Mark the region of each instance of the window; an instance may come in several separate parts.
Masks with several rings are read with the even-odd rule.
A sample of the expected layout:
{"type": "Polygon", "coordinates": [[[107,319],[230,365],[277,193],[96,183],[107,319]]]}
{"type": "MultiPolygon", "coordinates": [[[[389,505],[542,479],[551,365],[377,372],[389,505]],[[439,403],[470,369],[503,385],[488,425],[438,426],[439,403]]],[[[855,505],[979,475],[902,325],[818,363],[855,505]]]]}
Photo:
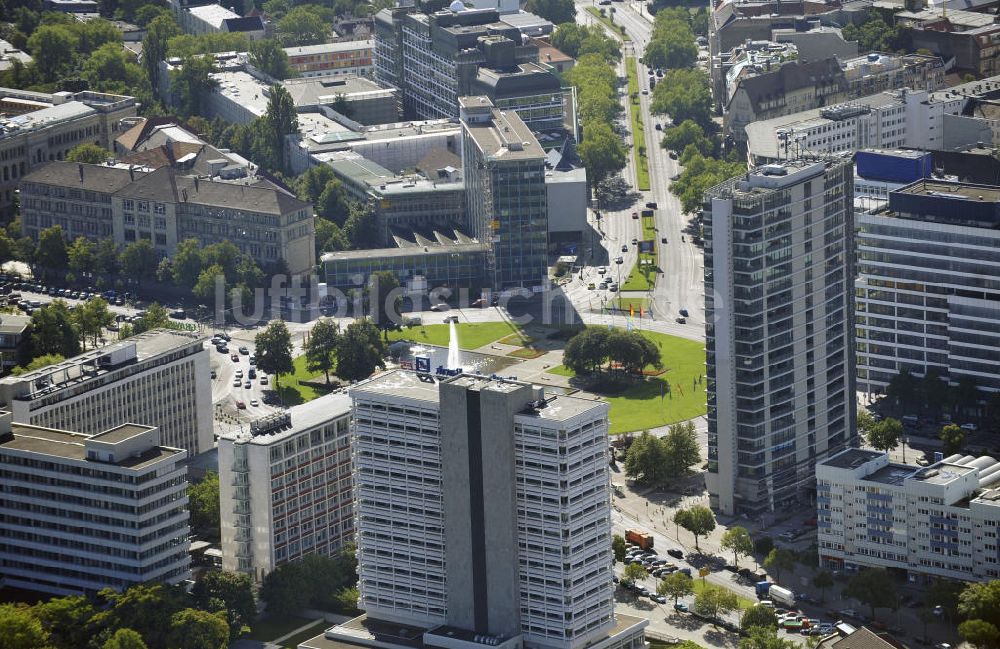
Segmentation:
{"type": "Polygon", "coordinates": [[[149,202],[147,201],[139,201],[138,203],[138,207],[139,211],[144,212],[149,212],[149,202]]]}
{"type": "Polygon", "coordinates": [[[155,203],[154,206],[154,213],[159,214],[165,214],[166,210],[165,209],[165,204],[159,203],[155,203]]]}
{"type": "Polygon", "coordinates": [[[162,230],[166,229],[166,219],[162,217],[155,217],[155,228],[162,230]]]}

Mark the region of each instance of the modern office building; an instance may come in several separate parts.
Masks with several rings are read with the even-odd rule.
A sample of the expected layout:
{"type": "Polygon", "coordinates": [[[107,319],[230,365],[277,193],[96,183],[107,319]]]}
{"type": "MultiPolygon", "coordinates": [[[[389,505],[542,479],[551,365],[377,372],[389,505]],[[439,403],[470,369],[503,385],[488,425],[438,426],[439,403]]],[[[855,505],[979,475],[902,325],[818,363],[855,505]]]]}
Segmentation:
{"type": "Polygon", "coordinates": [[[824,567],[852,572],[865,567],[892,568],[905,571],[913,582],[941,578],[965,581],[988,581],[1000,577],[1000,555],[998,551],[997,528],[1000,522],[1000,464],[994,458],[953,455],[925,467],[891,462],[887,454],[863,449],[848,449],[819,463],[816,468],[818,540],[820,563],[824,567]]]}
{"type": "Polygon", "coordinates": [[[249,573],[258,584],[269,573],[279,566],[309,554],[332,555],[354,541],[354,528],[350,438],[350,401],[346,394],[331,394],[251,422],[247,429],[223,434],[218,440],[223,570],[249,573]]]}
{"type": "Polygon", "coordinates": [[[545,153],[532,133],[516,113],[499,111],[486,97],[461,97],[461,120],[463,131],[463,164],[467,201],[467,217],[472,236],[487,246],[487,271],[490,285],[497,291],[517,287],[531,288],[544,285],[547,281],[547,192],[545,182],[545,153]]]}
{"type": "Polygon", "coordinates": [[[345,74],[371,76],[373,72],[373,62],[374,40],[350,40],[285,48],[290,67],[299,77],[313,77],[336,76],[345,74]]]}
{"type": "Polygon", "coordinates": [[[892,378],[905,368],[915,375],[924,375],[932,367],[953,385],[970,378],[982,391],[1000,392],[1000,232],[995,225],[1000,221],[1000,187],[959,183],[924,177],[888,192],[886,199],[861,202],[856,214],[857,236],[856,322],[858,390],[882,394],[892,378]]]}
{"type": "Polygon", "coordinates": [[[120,247],[145,238],[161,256],[172,256],[180,242],[192,237],[205,246],[228,240],[263,265],[284,261],[292,274],[312,271],[315,261],[313,215],[311,205],[270,184],[235,184],[200,178],[172,166],[165,166],[148,173],[130,167],[53,162],[23,177],[20,184],[23,232],[36,240],[41,230],[59,224],[68,238],[84,237],[94,240],[110,236],[120,247]]]}
{"type": "Polygon", "coordinates": [[[707,373],[708,397],[708,486],[712,506],[725,513],[772,511],[809,496],[814,487],[816,462],[850,445],[855,435],[855,419],[852,280],[854,273],[852,238],[854,232],[852,164],[849,160],[802,160],[761,167],[712,188],[706,193],[704,218],[707,373]]]}
{"type": "Polygon", "coordinates": [[[204,338],[193,333],[156,329],[24,374],[0,378],[0,407],[12,412],[16,422],[94,435],[128,422],[144,422],[157,428],[164,445],[184,449],[193,456],[212,448],[213,435],[209,355],[204,345],[204,338]]]}
{"type": "Polygon", "coordinates": [[[85,143],[93,143],[109,150],[113,148],[114,139],[128,127],[122,125],[122,119],[136,116],[136,104],[133,97],[91,92],[59,92],[51,94],[4,88],[0,88],[0,214],[8,216],[12,213],[14,196],[21,178],[32,170],[53,160],[62,160],[74,146],[85,143]]]}
{"type": "Polygon", "coordinates": [[[31,322],[31,316],[6,313],[0,315],[0,373],[5,373],[20,364],[28,339],[27,335],[31,322]]]}
{"type": "Polygon", "coordinates": [[[565,119],[564,94],[557,76],[538,65],[538,47],[522,34],[518,28],[501,21],[500,14],[495,8],[468,9],[461,3],[442,0],[423,0],[414,4],[380,11],[375,17],[375,79],[384,85],[399,89],[403,97],[404,115],[418,119],[455,118],[459,116],[459,97],[470,95],[486,95],[499,107],[517,111],[529,126],[536,129],[559,128],[565,119]]]}
{"type": "Polygon", "coordinates": [[[398,369],[353,387],[353,441],[360,603],[366,615],[305,644],[324,648],[326,639],[369,645],[368,634],[391,628],[396,638],[421,638],[424,646],[460,649],[488,646],[575,649],[585,647],[641,647],[646,620],[614,615],[606,403],[572,396],[546,396],[541,388],[518,381],[485,376],[457,375],[442,378],[398,369]]]}
{"type": "Polygon", "coordinates": [[[180,463],[188,456],[184,450],[162,445],[160,431],[155,427],[125,423],[92,435],[16,422],[9,411],[0,411],[0,585],[58,595],[93,594],[106,586],[120,591],[134,584],[149,582],[179,583],[190,576],[187,471],[180,463]]]}

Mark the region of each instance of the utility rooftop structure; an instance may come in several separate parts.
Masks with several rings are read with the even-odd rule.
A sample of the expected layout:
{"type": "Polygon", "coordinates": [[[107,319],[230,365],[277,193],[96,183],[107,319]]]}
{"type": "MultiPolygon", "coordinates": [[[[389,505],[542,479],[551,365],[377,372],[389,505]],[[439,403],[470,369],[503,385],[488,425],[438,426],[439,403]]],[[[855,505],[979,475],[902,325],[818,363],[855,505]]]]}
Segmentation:
{"type": "Polygon", "coordinates": [[[203,343],[206,338],[190,333],[158,328],[96,350],[92,350],[52,365],[19,375],[0,378],[0,406],[12,412],[15,421],[61,429],[73,429],[85,434],[96,434],[130,421],[143,422],[157,427],[166,445],[184,449],[195,455],[212,447],[211,393],[208,354],[203,343]]]}
{"type": "Polygon", "coordinates": [[[955,454],[926,467],[889,462],[888,454],[860,449],[849,449],[817,464],[817,510],[820,563],[827,567],[852,571],[864,567],[890,567],[907,571],[912,582],[940,578],[984,581],[1000,577],[1000,559],[996,547],[996,530],[1000,517],[1000,463],[988,456],[977,457],[955,454]]]}
{"type": "Polygon", "coordinates": [[[14,422],[10,411],[0,412],[0,585],[60,595],[91,594],[107,586],[120,591],[134,584],[148,582],[178,583],[190,576],[186,469],[180,465],[187,455],[184,450],[161,445],[159,429],[127,422],[93,435],[14,422]]]}

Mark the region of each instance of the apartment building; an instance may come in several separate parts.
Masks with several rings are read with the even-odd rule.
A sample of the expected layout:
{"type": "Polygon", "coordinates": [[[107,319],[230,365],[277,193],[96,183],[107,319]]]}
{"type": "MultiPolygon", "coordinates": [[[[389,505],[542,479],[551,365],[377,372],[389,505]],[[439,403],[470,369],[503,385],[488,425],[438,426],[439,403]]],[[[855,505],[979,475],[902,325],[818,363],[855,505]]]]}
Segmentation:
{"type": "Polygon", "coordinates": [[[912,11],[903,11],[895,14],[896,25],[907,28],[913,49],[926,49],[946,60],[954,59],[956,69],[982,77],[987,77],[1000,74],[1000,24],[996,24],[994,13],[979,11],[965,11],[954,7],[948,8],[934,6],[912,11]]]}
{"type": "Polygon", "coordinates": [[[487,245],[487,275],[494,290],[542,286],[547,282],[547,253],[548,213],[545,168],[546,154],[528,128],[516,113],[499,111],[486,97],[461,97],[461,121],[463,132],[463,164],[467,201],[467,221],[473,237],[487,245]]]}
{"type": "Polygon", "coordinates": [[[350,40],[285,48],[291,70],[299,77],[314,77],[335,76],[347,74],[352,75],[373,76],[373,66],[374,40],[350,40]]]}
{"type": "Polygon", "coordinates": [[[0,372],[5,373],[20,364],[22,354],[28,340],[27,334],[31,324],[31,316],[3,313],[0,317],[0,372]]]}
{"type": "Polygon", "coordinates": [[[92,595],[106,587],[121,591],[134,584],[150,582],[178,583],[190,577],[187,471],[182,464],[187,452],[161,444],[161,432],[155,427],[126,423],[92,434],[16,422],[9,410],[0,412],[0,585],[56,595],[92,595]]]}
{"type": "Polygon", "coordinates": [[[157,428],[165,445],[185,450],[193,456],[212,448],[213,436],[209,356],[202,336],[159,328],[31,372],[0,379],[0,407],[12,412],[15,422],[66,430],[93,435],[128,422],[144,422],[157,428]]]}
{"type": "Polygon", "coordinates": [[[53,160],[62,160],[77,144],[92,143],[111,150],[116,137],[127,128],[121,124],[122,118],[136,116],[136,103],[132,97],[90,92],[59,92],[51,94],[4,88],[0,88],[0,215],[11,216],[13,208],[14,194],[22,177],[33,170],[53,160]]]}
{"type": "Polygon", "coordinates": [[[350,401],[346,394],[331,394],[251,422],[247,429],[223,434],[218,440],[223,570],[249,573],[258,584],[275,568],[309,554],[334,555],[354,540],[354,529],[350,437],[350,401]]]}
{"type": "Polygon", "coordinates": [[[947,116],[960,115],[970,99],[961,86],[931,93],[906,89],[881,93],[844,103],[751,123],[745,127],[748,159],[757,164],[808,154],[824,155],[845,153],[868,148],[903,148],[944,149],[947,116]]]}
{"type": "Polygon", "coordinates": [[[549,71],[538,66],[538,46],[522,36],[518,28],[502,22],[498,10],[491,8],[466,9],[460,2],[449,4],[442,0],[424,0],[413,5],[382,10],[375,17],[375,79],[384,85],[400,89],[403,99],[404,115],[419,119],[454,118],[459,116],[459,97],[467,95],[487,95],[497,106],[516,111],[530,127],[536,129],[560,128],[564,120],[564,93],[558,78],[549,71]]]}
{"type": "Polygon", "coordinates": [[[53,162],[23,177],[20,184],[23,233],[35,239],[47,227],[59,225],[71,240],[81,235],[91,240],[111,236],[121,247],[145,238],[160,256],[172,256],[181,241],[192,237],[205,246],[228,240],[263,265],[284,261],[292,274],[312,271],[315,262],[313,213],[310,205],[274,186],[235,184],[191,176],[172,166],[165,166],[148,173],[129,167],[53,162]]]}
{"type": "Polygon", "coordinates": [[[906,572],[911,583],[940,578],[968,581],[987,581],[1000,577],[1000,551],[998,547],[998,528],[1000,524],[1000,464],[994,458],[953,455],[926,467],[891,462],[886,453],[859,449],[849,449],[818,463],[816,469],[818,538],[820,566],[852,572],[864,567],[895,568],[906,572]]]}
{"type": "Polygon", "coordinates": [[[889,192],[885,200],[864,202],[858,209],[856,304],[858,389],[883,394],[888,383],[904,368],[919,376],[934,368],[952,385],[969,378],[983,391],[1000,391],[1000,232],[995,228],[1000,216],[1000,187],[970,184],[929,178],[922,178],[889,192]]]}
{"type": "Polygon", "coordinates": [[[735,65],[725,74],[726,85],[724,126],[738,143],[746,140],[746,126],[750,123],[823,107],[899,88],[908,88],[920,91],[934,91],[944,87],[944,65],[939,57],[912,54],[901,56],[878,53],[842,60],[832,57],[808,62],[772,60],[775,56],[768,54],[737,57],[735,65]]]}
{"type": "Polygon", "coordinates": [[[357,626],[390,628],[423,638],[424,645],[465,649],[487,645],[509,648],[642,647],[646,620],[614,614],[607,442],[607,404],[570,396],[546,396],[541,387],[497,377],[457,375],[442,378],[397,369],[353,387],[353,441],[360,603],[367,616],[330,630],[309,645],[324,648],[326,639],[358,644],[357,626]]]}
{"type": "Polygon", "coordinates": [[[726,514],[772,511],[807,499],[814,483],[816,462],[852,444],[855,434],[855,419],[852,280],[854,273],[852,238],[854,233],[852,164],[845,160],[801,160],[760,167],[706,191],[704,217],[708,427],[708,471],[706,479],[712,506],[726,514]]]}

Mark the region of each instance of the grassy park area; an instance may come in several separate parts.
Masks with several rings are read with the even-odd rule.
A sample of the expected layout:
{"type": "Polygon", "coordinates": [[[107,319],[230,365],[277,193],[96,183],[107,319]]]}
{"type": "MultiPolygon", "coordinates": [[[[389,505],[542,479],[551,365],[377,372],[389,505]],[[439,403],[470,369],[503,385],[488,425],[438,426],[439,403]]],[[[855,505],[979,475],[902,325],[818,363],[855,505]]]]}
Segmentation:
{"type": "MultiPolygon", "coordinates": [[[[692,582],[694,594],[696,595],[703,591],[707,586],[716,584],[709,584],[705,579],[696,577],[692,582]]],[[[738,605],[741,610],[744,610],[758,604],[755,601],[737,594],[738,605]]],[[[719,587],[726,588],[723,586],[717,586],[719,587]]]]}
{"type": "MultiPolygon", "coordinates": [[[[473,350],[519,332],[515,326],[506,322],[484,322],[482,323],[460,323],[456,325],[459,347],[466,350],[473,350]]],[[[426,324],[389,332],[389,341],[406,340],[417,343],[447,347],[449,343],[449,324],[426,324]]]]}
{"type": "MultiPolygon", "coordinates": [[[[646,378],[643,382],[614,384],[606,388],[602,385],[586,389],[599,395],[610,404],[610,432],[614,434],[648,429],[691,419],[706,414],[705,386],[703,377],[705,370],[704,343],[650,331],[639,332],[659,346],[664,371],[661,375],[646,378]]],[[[575,375],[571,370],[561,365],[547,370],[554,374],[571,377],[575,375]]]]}
{"type": "MultiPolygon", "coordinates": [[[[289,375],[282,375],[279,382],[281,397],[285,405],[297,405],[315,399],[328,393],[329,390],[303,384],[303,382],[325,382],[325,375],[321,372],[317,374],[309,371],[306,367],[306,358],[304,354],[293,359],[293,373],[289,375]]],[[[275,377],[271,377],[272,382],[275,377]]]]}

